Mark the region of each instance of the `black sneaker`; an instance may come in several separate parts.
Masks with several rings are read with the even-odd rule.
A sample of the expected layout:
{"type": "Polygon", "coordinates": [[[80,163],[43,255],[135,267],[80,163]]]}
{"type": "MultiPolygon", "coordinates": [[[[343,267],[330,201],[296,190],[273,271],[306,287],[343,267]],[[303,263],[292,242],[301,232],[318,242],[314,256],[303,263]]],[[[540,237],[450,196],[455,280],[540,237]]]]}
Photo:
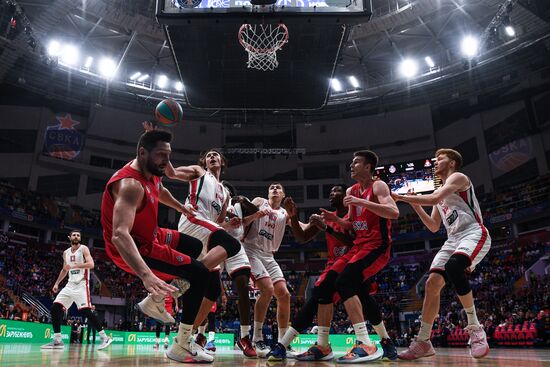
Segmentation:
{"type": "Polygon", "coordinates": [[[385,339],[381,339],[380,344],[382,348],[384,353],[382,359],[396,360],[398,358],[398,354],[395,346],[392,340],[388,338],[383,338],[385,339]]]}

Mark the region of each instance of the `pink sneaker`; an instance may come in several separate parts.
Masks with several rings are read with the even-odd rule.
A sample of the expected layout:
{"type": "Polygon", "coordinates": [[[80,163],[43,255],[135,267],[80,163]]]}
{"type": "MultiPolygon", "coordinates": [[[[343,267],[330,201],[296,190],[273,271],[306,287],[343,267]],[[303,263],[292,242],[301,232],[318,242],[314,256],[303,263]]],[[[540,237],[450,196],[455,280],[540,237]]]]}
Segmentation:
{"type": "Polygon", "coordinates": [[[490,349],[487,342],[487,338],[486,334],[481,325],[469,325],[464,329],[469,333],[470,337],[470,344],[471,348],[470,353],[472,357],[477,358],[483,358],[488,354],[490,349]]]}
{"type": "Polygon", "coordinates": [[[410,345],[408,349],[400,353],[398,356],[399,359],[408,360],[412,360],[424,357],[427,357],[435,355],[435,351],[430,340],[426,341],[421,341],[416,338],[410,345]]]}

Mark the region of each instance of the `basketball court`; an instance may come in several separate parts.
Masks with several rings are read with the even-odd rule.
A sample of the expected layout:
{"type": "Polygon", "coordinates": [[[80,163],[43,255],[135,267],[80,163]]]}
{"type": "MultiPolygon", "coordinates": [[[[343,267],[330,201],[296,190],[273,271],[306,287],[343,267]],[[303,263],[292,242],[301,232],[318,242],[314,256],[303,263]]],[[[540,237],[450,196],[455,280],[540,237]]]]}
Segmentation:
{"type": "MultiPolygon", "coordinates": [[[[163,351],[153,350],[153,345],[146,345],[126,346],[114,345],[103,351],[95,351],[93,346],[85,345],[72,345],[63,351],[40,351],[40,345],[30,344],[8,344],[0,346],[0,365],[5,366],[56,366],[60,367],[85,365],[90,366],[101,366],[116,365],[120,367],[133,366],[156,366],[162,364],[180,365],[166,358],[163,351]]],[[[399,366],[445,366],[500,366],[535,367],[550,366],[550,350],[523,349],[493,349],[487,357],[481,360],[475,360],[470,357],[466,349],[452,349],[438,348],[436,356],[414,361],[376,362],[368,365],[399,366]]],[[[335,362],[301,362],[294,360],[272,363],[264,359],[248,359],[243,357],[241,352],[226,350],[218,353],[212,366],[240,366],[244,367],[287,366],[305,367],[336,366],[335,362]]],[[[342,355],[345,351],[335,352],[337,357],[342,355]]]]}

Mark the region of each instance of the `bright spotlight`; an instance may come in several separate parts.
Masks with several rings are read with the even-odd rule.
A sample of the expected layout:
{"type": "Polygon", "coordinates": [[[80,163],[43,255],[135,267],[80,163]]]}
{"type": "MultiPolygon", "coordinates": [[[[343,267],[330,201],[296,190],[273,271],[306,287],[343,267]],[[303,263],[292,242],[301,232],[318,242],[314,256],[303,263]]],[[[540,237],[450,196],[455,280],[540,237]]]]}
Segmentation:
{"type": "Polygon", "coordinates": [[[514,37],[516,33],[513,27],[511,26],[506,26],[505,29],[506,34],[510,37],[514,37]]]}
{"type": "Polygon", "coordinates": [[[425,59],[426,64],[431,68],[434,68],[435,66],[435,64],[433,60],[430,56],[426,56],[425,59]]]}
{"type": "Polygon", "coordinates": [[[89,69],[91,66],[93,62],[93,57],[89,56],[86,60],[84,67],[89,69]]]}
{"type": "Polygon", "coordinates": [[[417,62],[411,59],[405,59],[401,62],[400,67],[400,72],[403,76],[407,78],[411,78],[415,76],[416,75],[418,70],[418,66],[417,62]]]}
{"type": "Polygon", "coordinates": [[[342,91],[342,86],[339,80],[335,78],[331,79],[331,85],[332,89],[336,92],[338,92],[342,91]]]}
{"type": "Polygon", "coordinates": [[[183,83],[179,81],[175,83],[175,89],[179,92],[183,91],[183,83]]]}
{"type": "Polygon", "coordinates": [[[354,76],[349,76],[348,79],[351,85],[355,88],[359,88],[359,84],[360,86],[358,79],[354,76]]]}
{"type": "Polygon", "coordinates": [[[479,41],[477,38],[470,36],[466,36],[462,41],[461,46],[461,50],[464,56],[468,57],[466,58],[471,58],[475,57],[478,53],[479,45],[479,41]]]}
{"type": "Polygon", "coordinates": [[[61,46],[59,42],[55,40],[51,40],[49,44],[47,50],[49,55],[52,56],[58,56],[61,52],[61,46]]]}
{"type": "Polygon", "coordinates": [[[142,82],[146,80],[148,77],[149,79],[149,74],[145,74],[141,76],[137,79],[138,82],[142,82]]]}
{"type": "Polygon", "coordinates": [[[62,52],[61,57],[61,62],[65,64],[70,66],[75,65],[78,61],[79,55],[79,51],[77,47],[73,45],[65,45],[62,52]]]}
{"type": "Polygon", "coordinates": [[[99,65],[99,71],[101,75],[105,77],[110,79],[114,77],[116,73],[117,64],[111,59],[109,58],[104,58],[100,60],[99,65]]]}
{"type": "Polygon", "coordinates": [[[167,83],[168,83],[168,79],[166,75],[161,75],[157,78],[157,82],[156,83],[159,88],[163,88],[166,87],[167,83]]]}
{"type": "Polygon", "coordinates": [[[130,80],[132,80],[132,81],[137,79],[139,76],[140,78],[141,72],[137,72],[135,73],[130,76],[130,80]]]}

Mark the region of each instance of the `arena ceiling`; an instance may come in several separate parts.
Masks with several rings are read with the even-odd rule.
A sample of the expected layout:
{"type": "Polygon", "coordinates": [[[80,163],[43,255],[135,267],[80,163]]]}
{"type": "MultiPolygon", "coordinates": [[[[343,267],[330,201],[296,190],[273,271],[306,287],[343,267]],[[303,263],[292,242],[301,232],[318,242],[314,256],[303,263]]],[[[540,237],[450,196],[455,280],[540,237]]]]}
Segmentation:
{"type": "MultiPolygon", "coordinates": [[[[468,72],[470,68],[496,61],[507,55],[541,42],[548,48],[550,29],[548,3],[542,0],[371,0],[372,16],[370,21],[353,28],[339,58],[334,77],[340,81],[340,90],[332,89],[328,105],[335,105],[362,102],[436,83],[442,83],[446,80],[468,72]],[[479,54],[468,62],[461,50],[461,42],[466,35],[477,38],[481,45],[479,54]],[[409,78],[402,76],[401,69],[403,60],[412,60],[417,66],[416,74],[409,78]],[[505,32],[505,25],[512,26],[515,33],[512,37],[505,32]],[[350,82],[349,76],[355,76],[357,83],[350,82]],[[429,56],[433,64],[429,66],[425,58],[429,56]]],[[[178,74],[163,31],[155,19],[155,0],[25,0],[15,2],[22,8],[26,20],[19,21],[32,28],[18,33],[14,40],[0,39],[0,80],[4,82],[16,82],[39,91],[40,85],[33,85],[33,77],[39,79],[28,60],[42,58],[42,63],[48,55],[40,54],[39,47],[29,47],[29,37],[46,51],[53,41],[58,41],[60,49],[70,44],[78,50],[78,58],[72,66],[65,65],[61,55],[53,67],[69,73],[75,85],[81,77],[87,86],[104,84],[97,69],[103,57],[114,61],[116,73],[109,85],[110,89],[119,89],[125,93],[146,98],[161,98],[167,95],[185,100],[181,86],[177,84],[178,74]],[[157,86],[160,75],[166,75],[165,87],[157,86]],[[84,67],[91,56],[93,60],[89,67],[84,67]]],[[[51,56],[47,62],[51,69],[51,56]]]]}

